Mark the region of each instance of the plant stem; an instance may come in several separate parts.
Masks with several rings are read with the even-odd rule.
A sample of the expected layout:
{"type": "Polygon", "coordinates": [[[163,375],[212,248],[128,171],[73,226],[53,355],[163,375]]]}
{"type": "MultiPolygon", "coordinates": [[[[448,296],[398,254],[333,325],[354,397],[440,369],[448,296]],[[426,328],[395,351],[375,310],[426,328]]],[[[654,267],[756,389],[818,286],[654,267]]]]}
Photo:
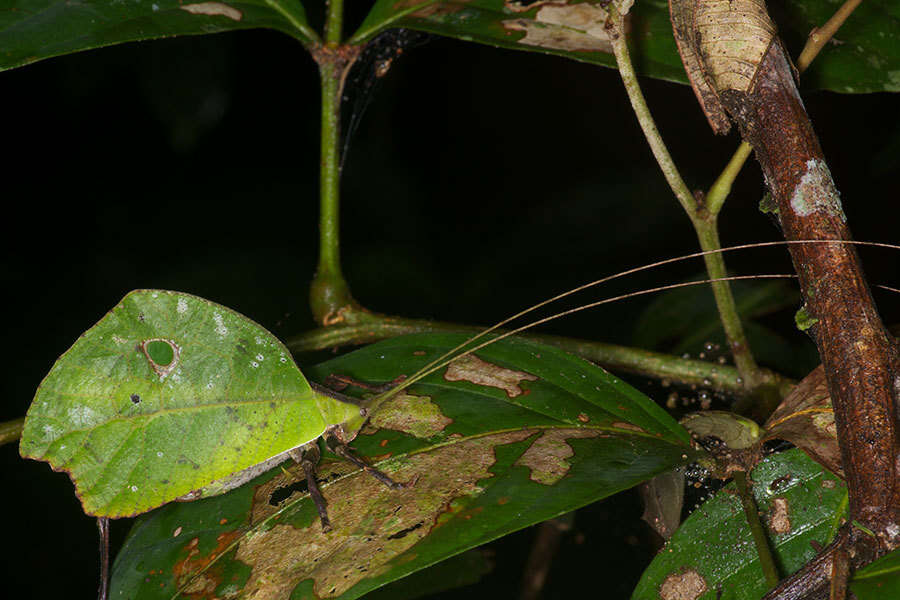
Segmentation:
{"type": "Polygon", "coordinates": [[[341,43],[343,24],[343,0],[327,0],[326,4],[327,10],[325,28],[325,41],[327,45],[335,46],[341,43]]]}
{"type": "Polygon", "coordinates": [[[805,71],[808,66],[856,8],[860,5],[862,0],[847,0],[823,26],[813,30],[810,34],[806,44],[797,60],[796,65],[800,72],[805,71]]]}
{"type": "Polygon", "coordinates": [[[713,215],[718,216],[724,202],[730,193],[734,181],[752,152],[752,148],[747,142],[742,142],[729,162],[708,191],[705,200],[707,210],[713,215]]]}
{"type": "MultiPolygon", "coordinates": [[[[734,395],[746,394],[748,390],[743,384],[740,373],[734,367],[697,360],[684,359],[676,356],[646,350],[559,336],[532,334],[518,334],[523,338],[551,345],[597,363],[613,371],[629,373],[660,380],[667,384],[703,387],[734,395]]],[[[343,323],[306,332],[287,341],[288,348],[295,353],[315,351],[350,344],[362,344],[406,334],[443,332],[466,333],[480,333],[484,328],[437,321],[391,317],[365,313],[366,318],[354,324],[343,323]]],[[[793,384],[790,380],[767,370],[761,370],[762,380],[766,385],[778,388],[783,396],[793,384]]]]}
{"type": "MultiPolygon", "coordinates": [[[[344,312],[357,306],[351,295],[340,265],[339,211],[340,201],[340,112],[343,87],[347,73],[360,52],[360,48],[355,46],[326,46],[315,49],[314,56],[319,66],[321,86],[320,202],[320,241],[318,266],[310,291],[310,302],[314,320],[324,325],[340,321],[344,312]]],[[[333,0],[329,5],[327,28],[329,35],[339,34],[341,0],[333,0]]]]}
{"type": "MultiPolygon", "coordinates": [[[[714,250],[721,248],[718,237],[716,213],[699,204],[684,182],[659,133],[643,95],[632,64],[625,34],[624,19],[612,3],[609,8],[611,20],[614,24],[615,31],[611,38],[613,50],[621,76],[634,111],[651,149],[672,191],[692,222],[703,250],[714,250]]],[[[747,342],[730,287],[725,280],[711,283],[717,307],[735,363],[748,390],[755,388],[761,382],[761,374],[747,342]]],[[[710,279],[721,279],[726,272],[723,258],[720,253],[704,256],[710,279]]]]}
{"type": "Polygon", "coordinates": [[[778,585],[780,577],[773,558],[765,530],[759,518],[758,510],[748,485],[745,471],[736,471],[733,475],[747,522],[752,534],[761,566],[769,589],[778,585]]]}
{"type": "Polygon", "coordinates": [[[25,417],[9,421],[0,423],[0,446],[18,440],[21,436],[24,426],[25,417]]]}
{"type": "MultiPolygon", "coordinates": [[[[760,384],[760,371],[750,350],[731,289],[727,281],[715,281],[710,284],[713,292],[722,325],[726,335],[735,364],[747,384],[747,389],[753,389],[760,384]]],[[[691,220],[698,238],[702,251],[721,249],[718,232],[716,215],[710,213],[693,215],[691,220]]],[[[727,276],[724,260],[721,253],[704,254],[704,260],[708,274],[711,279],[721,279],[727,276]]]]}

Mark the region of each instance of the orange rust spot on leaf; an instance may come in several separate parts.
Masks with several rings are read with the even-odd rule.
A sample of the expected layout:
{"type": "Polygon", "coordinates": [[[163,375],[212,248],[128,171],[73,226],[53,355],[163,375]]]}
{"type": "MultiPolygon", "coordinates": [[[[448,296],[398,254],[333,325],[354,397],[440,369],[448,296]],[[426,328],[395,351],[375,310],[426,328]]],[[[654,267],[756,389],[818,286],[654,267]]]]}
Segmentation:
{"type": "Polygon", "coordinates": [[[477,385],[499,388],[505,392],[510,399],[525,393],[519,385],[522,380],[534,381],[539,378],[528,373],[504,368],[488,362],[470,354],[459,358],[450,363],[444,376],[446,381],[468,381],[477,385]]]}

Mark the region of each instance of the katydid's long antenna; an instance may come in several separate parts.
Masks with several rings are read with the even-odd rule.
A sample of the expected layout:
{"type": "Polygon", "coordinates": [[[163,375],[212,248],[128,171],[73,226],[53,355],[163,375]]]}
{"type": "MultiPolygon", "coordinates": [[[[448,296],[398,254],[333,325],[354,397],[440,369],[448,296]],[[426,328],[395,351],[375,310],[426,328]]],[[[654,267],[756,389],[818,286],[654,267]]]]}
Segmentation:
{"type": "MultiPolygon", "coordinates": [[[[598,279],[562,293],[529,307],[497,323],[463,342],[427,364],[416,374],[374,399],[369,408],[374,409],[377,405],[456,358],[474,351],[484,346],[480,345],[463,353],[464,348],[506,324],[551,303],[584,290],[621,277],[662,266],[708,255],[746,249],[803,244],[846,244],[899,250],[900,245],[880,242],[816,239],[814,240],[785,240],[751,243],[692,253],[659,261],[624,271],[598,279]]],[[[523,328],[516,329],[513,333],[526,329],[570,313],[566,312],[531,324],[523,328]]],[[[693,282],[684,285],[694,285],[718,281],[734,280],[731,278],[693,282]]],[[[633,294],[649,293],[671,288],[664,287],[633,294]]],[[[626,295],[600,302],[605,303],[632,296],[626,295]]],[[[578,310],[599,305],[595,303],[578,310]]],[[[509,333],[502,336],[513,335],[509,333]]],[[[752,278],[759,276],[748,276],[752,278]]]]}
{"type": "MultiPolygon", "coordinates": [[[[723,281],[734,281],[754,279],[794,279],[798,277],[794,274],[759,274],[755,275],[734,276],[671,284],[629,293],[594,302],[548,316],[528,324],[501,334],[464,351],[448,360],[435,365],[424,368],[415,375],[407,379],[384,395],[380,400],[386,399],[393,392],[399,391],[418,381],[456,359],[474,352],[491,344],[541,324],[572,314],[602,305],[638,296],[674,289],[723,281]]],[[[464,344],[469,344],[472,340],[467,340],[464,344]]],[[[372,411],[375,405],[373,402],[372,411]]]]}

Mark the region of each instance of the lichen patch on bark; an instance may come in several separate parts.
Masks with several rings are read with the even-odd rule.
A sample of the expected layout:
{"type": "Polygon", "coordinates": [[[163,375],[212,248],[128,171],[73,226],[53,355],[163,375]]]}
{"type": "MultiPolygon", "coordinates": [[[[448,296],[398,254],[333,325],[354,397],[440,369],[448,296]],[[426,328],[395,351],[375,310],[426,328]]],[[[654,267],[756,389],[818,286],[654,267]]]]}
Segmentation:
{"type": "Polygon", "coordinates": [[[559,429],[547,431],[531,444],[527,451],[514,463],[518,466],[525,466],[531,469],[530,478],[531,480],[544,485],[553,485],[563,478],[570,469],[570,464],[565,460],[574,456],[574,451],[567,442],[568,439],[598,437],[600,432],[587,429],[559,429]]]}
{"type": "Polygon", "coordinates": [[[659,590],[659,595],[662,600],[695,600],[707,591],[707,585],[704,578],[696,571],[692,569],[687,569],[679,572],[670,574],[662,583],[659,590]]]}
{"type": "Polygon", "coordinates": [[[514,398],[526,392],[519,385],[521,381],[536,381],[537,377],[526,372],[507,369],[485,361],[472,354],[469,354],[459,358],[450,363],[444,376],[446,381],[468,381],[477,385],[498,388],[506,392],[508,398],[514,398]]]}
{"type": "MultiPolygon", "coordinates": [[[[525,32],[525,36],[518,40],[520,44],[567,51],[587,51],[612,53],[611,41],[605,26],[609,14],[601,7],[586,2],[572,5],[555,3],[544,3],[537,11],[533,19],[523,18],[502,21],[503,26],[509,30],[525,32]]],[[[506,3],[511,10],[521,9],[517,3],[506,3]]],[[[533,4],[525,8],[529,9],[535,8],[533,4]]]]}
{"type": "Polygon", "coordinates": [[[830,215],[839,217],[845,223],[846,217],[843,211],[838,192],[835,186],[829,169],[824,161],[817,159],[811,159],[806,162],[806,171],[797,185],[794,189],[790,203],[795,214],[801,217],[807,217],[820,211],[830,215]]]}

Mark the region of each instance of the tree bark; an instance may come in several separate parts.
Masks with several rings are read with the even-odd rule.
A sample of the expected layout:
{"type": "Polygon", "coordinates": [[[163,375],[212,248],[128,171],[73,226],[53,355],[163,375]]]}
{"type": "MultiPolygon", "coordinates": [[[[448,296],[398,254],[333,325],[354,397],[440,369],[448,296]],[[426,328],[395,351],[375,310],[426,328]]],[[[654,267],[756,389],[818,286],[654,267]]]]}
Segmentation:
{"type": "MultiPolygon", "coordinates": [[[[722,131],[721,120],[724,111],[739,128],[744,139],[752,145],[776,205],[781,226],[787,240],[851,240],[838,193],[795,83],[794,72],[760,0],[669,0],[677,40],[700,102],[717,131],[722,131]],[[736,40],[737,35],[747,36],[746,41],[736,40]]],[[[897,345],[878,315],[857,255],[851,244],[791,244],[790,251],[799,278],[813,336],[826,371],[850,499],[850,518],[874,533],[874,537],[852,526],[840,538],[841,552],[847,551],[852,566],[865,564],[900,545],[900,424],[897,399],[900,392],[900,362],[897,345]]],[[[824,555],[795,577],[797,583],[804,580],[814,597],[810,576],[834,562],[824,555]]],[[[770,597],[801,597],[788,593],[770,597]]]]}

